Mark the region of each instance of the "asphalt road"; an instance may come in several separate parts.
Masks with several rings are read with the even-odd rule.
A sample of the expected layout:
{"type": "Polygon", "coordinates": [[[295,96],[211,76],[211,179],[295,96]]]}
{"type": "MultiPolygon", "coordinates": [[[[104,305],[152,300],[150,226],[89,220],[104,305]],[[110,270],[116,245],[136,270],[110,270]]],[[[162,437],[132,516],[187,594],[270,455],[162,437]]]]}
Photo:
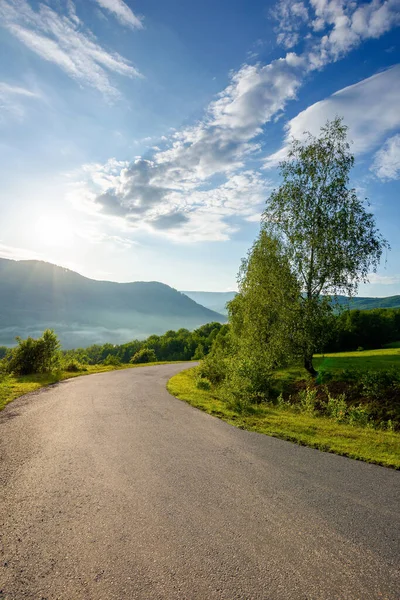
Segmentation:
{"type": "Polygon", "coordinates": [[[5,600],[99,600],[204,599],[339,600],[399,599],[400,473],[321,452],[232,427],[169,396],[165,389],[167,379],[187,365],[167,365],[112,372],[73,379],[15,401],[0,414],[0,599],[5,600]]]}

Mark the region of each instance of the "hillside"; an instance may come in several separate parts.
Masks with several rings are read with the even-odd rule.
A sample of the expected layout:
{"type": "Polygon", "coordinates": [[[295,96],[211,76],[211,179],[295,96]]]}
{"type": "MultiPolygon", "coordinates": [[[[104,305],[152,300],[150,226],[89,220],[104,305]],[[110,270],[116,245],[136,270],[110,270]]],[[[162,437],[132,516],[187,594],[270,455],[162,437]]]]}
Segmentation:
{"type": "Polygon", "coordinates": [[[219,313],[227,315],[226,303],[234,298],[237,293],[233,291],[229,292],[213,292],[191,291],[184,291],[183,293],[196,302],[206,307],[219,313]]]}
{"type": "Polygon", "coordinates": [[[377,308],[400,308],[400,294],[395,296],[385,297],[357,297],[350,300],[344,296],[339,296],[338,298],[340,305],[349,305],[349,309],[354,309],[365,310],[377,308]]]}
{"type": "MultiPolygon", "coordinates": [[[[348,305],[350,309],[366,310],[376,308],[400,308],[400,295],[387,297],[356,297],[350,300],[344,296],[339,296],[338,301],[340,305],[344,306],[348,305]]],[[[226,303],[236,295],[236,292],[212,292],[190,291],[182,292],[193,300],[212,310],[225,315],[227,314],[226,303]]]]}
{"type": "Polygon", "coordinates": [[[0,345],[14,343],[16,336],[38,335],[45,327],[52,327],[57,331],[65,347],[83,346],[99,342],[120,343],[136,337],[142,338],[155,333],[160,334],[170,329],[186,328],[191,329],[212,321],[226,321],[223,316],[197,303],[182,293],[160,282],[143,282],[121,283],[91,280],[73,271],[41,261],[16,261],[0,258],[0,345]]]}

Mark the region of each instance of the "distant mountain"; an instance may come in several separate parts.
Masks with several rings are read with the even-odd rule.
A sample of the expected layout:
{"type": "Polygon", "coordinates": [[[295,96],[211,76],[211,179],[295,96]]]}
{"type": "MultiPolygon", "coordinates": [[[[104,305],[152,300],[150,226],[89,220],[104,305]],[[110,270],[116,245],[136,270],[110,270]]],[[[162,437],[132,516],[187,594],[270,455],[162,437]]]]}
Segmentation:
{"type": "Polygon", "coordinates": [[[135,338],[142,338],[154,334],[161,334],[170,329],[188,328],[193,329],[203,324],[214,321],[225,322],[225,317],[199,304],[179,291],[159,282],[144,282],[122,283],[92,280],[70,270],[40,261],[17,261],[0,259],[0,345],[9,345],[15,343],[15,336],[39,335],[46,327],[55,328],[65,348],[108,342],[119,343],[135,338]]]}
{"type": "MultiPolygon", "coordinates": [[[[400,295],[381,298],[379,297],[355,297],[350,300],[344,296],[338,296],[338,301],[340,305],[347,306],[352,309],[366,310],[376,308],[400,308],[400,295]]],[[[235,292],[213,292],[185,291],[184,293],[190,298],[208,308],[222,314],[227,314],[226,303],[233,298],[236,294],[235,292]]]]}
{"type": "Polygon", "coordinates": [[[355,297],[350,300],[344,296],[339,296],[338,299],[340,305],[348,305],[350,309],[354,309],[365,310],[377,308],[400,308],[400,295],[394,295],[396,296],[384,297],[355,297]]]}
{"type": "Polygon", "coordinates": [[[227,315],[226,303],[234,298],[237,292],[213,292],[191,291],[184,291],[183,293],[196,302],[210,309],[222,314],[227,315]]]}

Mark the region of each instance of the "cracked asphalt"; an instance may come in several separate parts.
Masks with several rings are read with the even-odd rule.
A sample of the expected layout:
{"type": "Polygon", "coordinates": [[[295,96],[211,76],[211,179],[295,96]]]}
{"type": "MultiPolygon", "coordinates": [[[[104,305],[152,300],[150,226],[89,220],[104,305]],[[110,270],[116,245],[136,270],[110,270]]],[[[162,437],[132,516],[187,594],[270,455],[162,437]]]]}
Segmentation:
{"type": "Polygon", "coordinates": [[[398,600],[400,596],[400,472],[358,462],[250,432],[239,430],[170,396],[164,388],[169,377],[190,365],[178,364],[117,371],[68,380],[12,402],[0,415],[0,600],[149,600],[153,599],[300,600],[398,600]]]}

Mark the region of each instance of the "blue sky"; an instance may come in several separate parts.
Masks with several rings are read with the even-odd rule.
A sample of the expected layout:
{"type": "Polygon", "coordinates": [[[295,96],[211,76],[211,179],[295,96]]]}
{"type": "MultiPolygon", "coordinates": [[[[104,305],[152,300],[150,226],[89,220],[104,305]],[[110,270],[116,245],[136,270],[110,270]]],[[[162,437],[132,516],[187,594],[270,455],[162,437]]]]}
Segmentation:
{"type": "Polygon", "coordinates": [[[393,248],[379,270],[359,291],[360,295],[386,296],[400,293],[400,50],[399,46],[400,0],[374,0],[364,3],[321,0],[270,3],[258,1],[116,0],[0,0],[0,255],[9,258],[37,258],[64,265],[92,278],[120,281],[159,280],[179,289],[222,291],[235,289],[238,266],[257,234],[266,197],[279,182],[277,166],[291,136],[300,137],[306,129],[316,134],[327,118],[342,115],[350,129],[356,161],[352,182],[362,197],[368,197],[379,227],[393,248]]]}

